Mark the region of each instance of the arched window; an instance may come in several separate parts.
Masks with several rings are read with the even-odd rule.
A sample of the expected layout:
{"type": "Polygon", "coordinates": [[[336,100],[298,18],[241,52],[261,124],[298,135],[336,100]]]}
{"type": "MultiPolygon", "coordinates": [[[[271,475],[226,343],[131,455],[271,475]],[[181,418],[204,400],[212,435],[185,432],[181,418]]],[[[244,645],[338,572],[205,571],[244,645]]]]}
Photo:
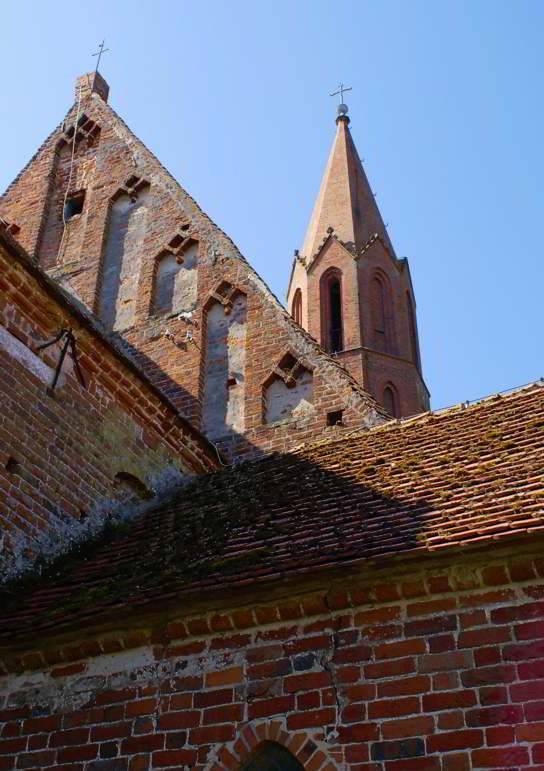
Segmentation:
{"type": "Polygon", "coordinates": [[[406,293],[409,328],[411,355],[412,360],[419,370],[420,368],[420,362],[418,345],[415,313],[412,300],[409,292],[406,293]]]}
{"type": "Polygon", "coordinates": [[[373,330],[372,339],[372,346],[377,350],[388,353],[395,353],[394,336],[394,329],[393,314],[390,287],[384,276],[376,273],[371,282],[370,291],[373,330]]]}
{"type": "Polygon", "coordinates": [[[292,310],[291,314],[294,320],[300,325],[302,325],[302,293],[300,288],[297,288],[294,295],[292,305],[292,310]]]}
{"type": "Polygon", "coordinates": [[[272,741],[265,741],[259,747],[241,767],[241,771],[304,771],[304,767],[291,752],[281,745],[272,741]]]}
{"type": "Polygon", "coordinates": [[[382,401],[383,405],[389,414],[394,417],[399,417],[398,404],[398,398],[395,390],[392,385],[388,384],[384,388],[382,401]]]}
{"type": "Polygon", "coordinates": [[[344,346],[343,335],[342,304],[342,297],[341,274],[339,270],[333,268],[326,271],[321,280],[322,337],[322,344],[327,351],[332,352],[342,351],[344,346]]]}

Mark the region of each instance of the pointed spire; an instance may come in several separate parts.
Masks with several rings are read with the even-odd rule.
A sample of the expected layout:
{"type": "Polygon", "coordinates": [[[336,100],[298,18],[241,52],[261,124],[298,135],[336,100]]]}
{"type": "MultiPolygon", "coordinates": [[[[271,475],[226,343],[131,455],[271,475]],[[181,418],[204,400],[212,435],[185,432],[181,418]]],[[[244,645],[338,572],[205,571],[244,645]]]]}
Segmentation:
{"type": "Polygon", "coordinates": [[[310,258],[317,252],[327,234],[329,228],[333,228],[335,234],[340,240],[359,250],[373,234],[379,234],[392,250],[384,224],[353,141],[349,127],[348,107],[342,103],[338,108],[338,115],[336,119],[337,130],[318,195],[306,233],[301,253],[303,257],[310,258]]]}

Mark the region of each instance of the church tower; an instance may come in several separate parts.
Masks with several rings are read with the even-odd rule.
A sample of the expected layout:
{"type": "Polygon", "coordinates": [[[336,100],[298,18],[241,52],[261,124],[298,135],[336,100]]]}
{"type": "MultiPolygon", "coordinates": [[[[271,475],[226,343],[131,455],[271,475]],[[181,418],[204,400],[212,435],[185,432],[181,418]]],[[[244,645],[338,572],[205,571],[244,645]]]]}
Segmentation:
{"type": "Polygon", "coordinates": [[[429,394],[422,377],[416,318],[416,304],[407,260],[396,256],[351,135],[347,105],[341,104],[338,109],[336,134],[302,248],[296,253],[288,291],[288,306],[293,318],[339,360],[368,392],[396,418],[429,410],[429,394]]]}

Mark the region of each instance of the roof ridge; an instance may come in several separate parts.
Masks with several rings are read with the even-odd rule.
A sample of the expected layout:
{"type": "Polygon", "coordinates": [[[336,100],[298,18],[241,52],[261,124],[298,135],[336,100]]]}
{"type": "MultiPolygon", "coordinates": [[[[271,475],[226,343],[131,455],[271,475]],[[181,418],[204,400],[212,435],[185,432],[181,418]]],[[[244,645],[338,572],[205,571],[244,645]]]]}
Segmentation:
{"type": "Polygon", "coordinates": [[[404,425],[423,422],[433,416],[443,417],[461,411],[478,409],[499,398],[508,399],[513,399],[533,390],[544,388],[544,377],[534,381],[472,400],[468,400],[435,410],[431,410],[400,418],[392,418],[384,422],[373,426],[363,427],[358,427],[337,437],[326,438],[300,444],[290,450],[290,454],[298,453],[316,447],[343,442],[356,437],[387,430],[392,430],[404,425]]]}

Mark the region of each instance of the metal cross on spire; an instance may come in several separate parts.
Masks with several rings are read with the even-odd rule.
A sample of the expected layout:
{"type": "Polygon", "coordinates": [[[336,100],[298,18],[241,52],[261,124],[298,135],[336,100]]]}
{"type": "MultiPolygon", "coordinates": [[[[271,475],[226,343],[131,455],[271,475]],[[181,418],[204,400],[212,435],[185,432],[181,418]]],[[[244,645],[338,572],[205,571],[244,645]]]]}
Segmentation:
{"type": "Polygon", "coordinates": [[[340,94],[341,98],[341,104],[343,104],[344,100],[343,96],[345,92],[353,90],[352,89],[352,87],[346,87],[343,83],[340,83],[337,90],[329,95],[331,96],[335,96],[339,94],[340,94]]]}
{"type": "Polygon", "coordinates": [[[99,50],[91,55],[94,57],[98,57],[96,66],[95,70],[95,74],[98,72],[100,61],[103,54],[109,51],[109,49],[105,48],[104,49],[105,42],[104,38],[103,41],[98,45],[99,50]]]}

